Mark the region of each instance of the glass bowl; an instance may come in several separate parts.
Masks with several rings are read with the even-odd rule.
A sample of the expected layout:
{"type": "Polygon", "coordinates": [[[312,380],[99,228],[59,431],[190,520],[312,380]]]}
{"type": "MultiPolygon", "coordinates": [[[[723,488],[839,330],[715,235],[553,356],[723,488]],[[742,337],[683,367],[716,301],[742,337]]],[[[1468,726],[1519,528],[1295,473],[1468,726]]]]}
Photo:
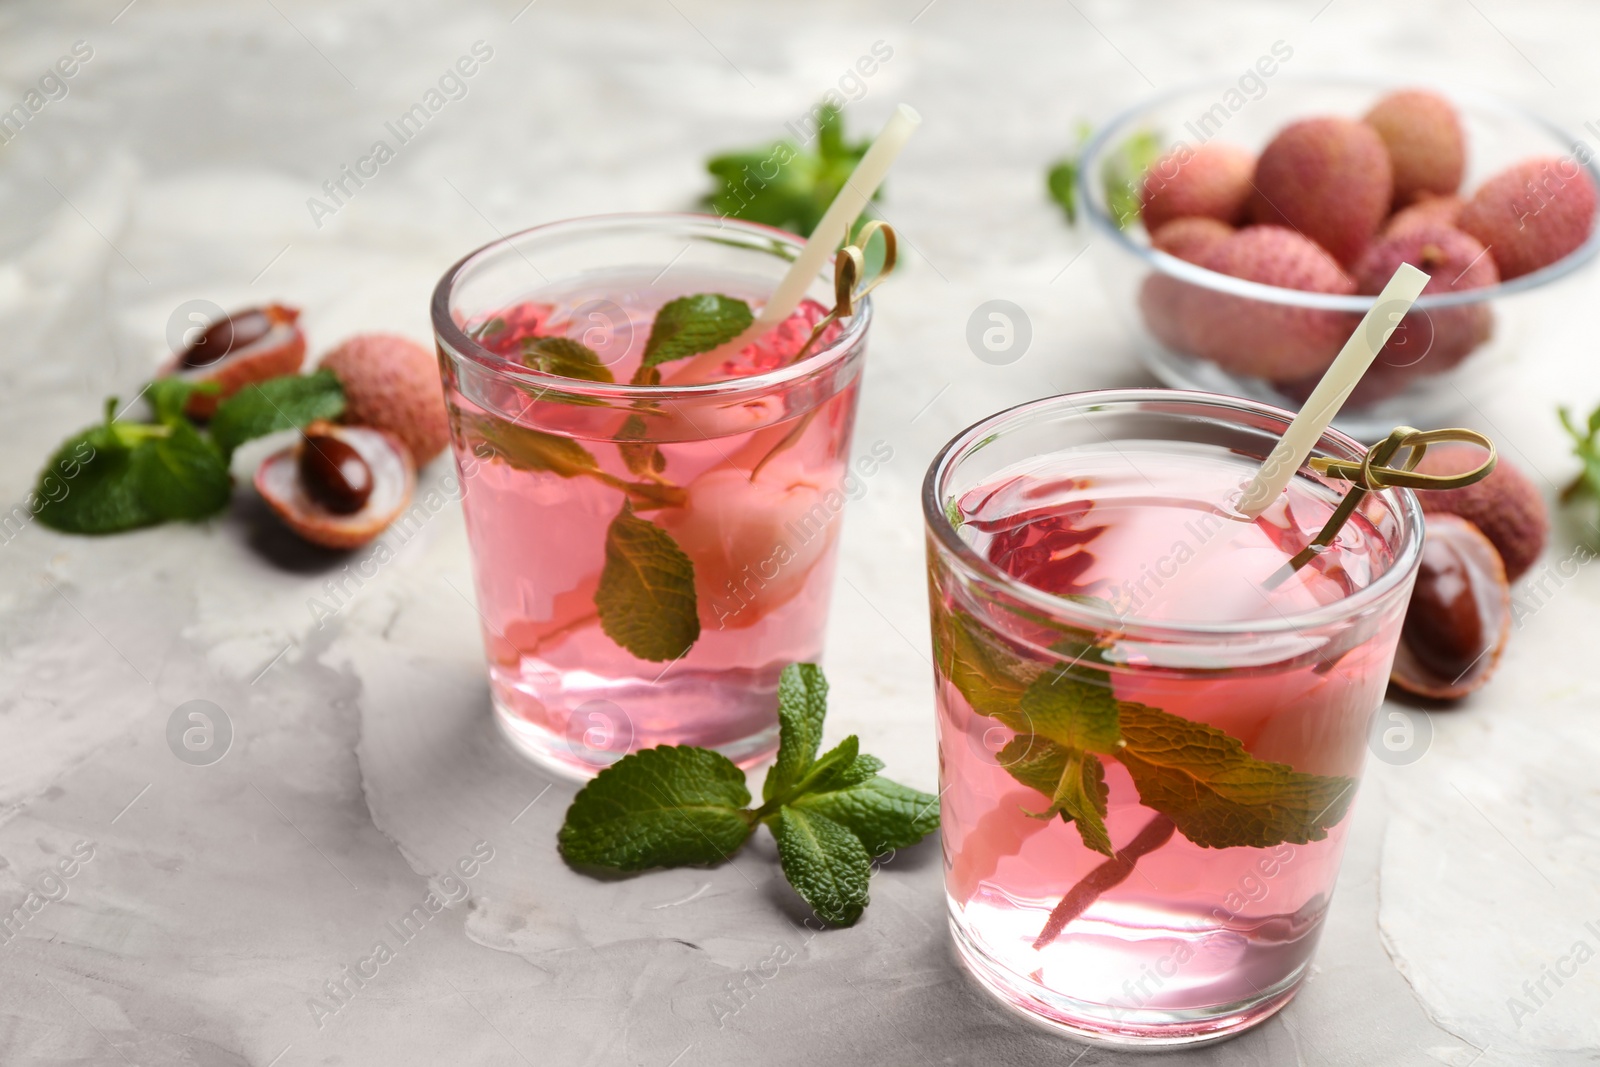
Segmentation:
{"type": "MultiPolygon", "coordinates": [[[[1103,127],[1086,147],[1079,168],[1078,195],[1091,231],[1089,250],[1113,305],[1130,330],[1140,356],[1154,374],[1169,386],[1235,395],[1282,407],[1299,408],[1319,375],[1278,382],[1228,370],[1228,351],[1194,338],[1171,309],[1197,298],[1240,324],[1258,316],[1263,332],[1291,329],[1302,323],[1346,336],[1375,299],[1371,296],[1312,293],[1251,282],[1214,272],[1156,250],[1137,218],[1121,229],[1108,202],[1106,166],[1116,167],[1126,145],[1138,137],[1154,138],[1161,156],[1184,141],[1192,147],[1213,139],[1259,152],[1278,131],[1294,120],[1325,114],[1359,118],[1385,93],[1414,83],[1336,76],[1297,78],[1283,75],[1249,79],[1255,93],[1242,92],[1244,79],[1207,81],[1162,94],[1127,111],[1103,127]]],[[[1600,246],[1600,227],[1577,249],[1554,264],[1491,287],[1422,297],[1344,408],[1337,425],[1359,438],[1376,439],[1400,424],[1447,425],[1468,405],[1469,383],[1509,360],[1517,348],[1524,297],[1566,277],[1593,259],[1600,246]],[[1462,319],[1474,324],[1463,341],[1462,319]]],[[[1473,90],[1438,88],[1457,107],[1467,134],[1467,169],[1460,191],[1467,197],[1486,179],[1527,157],[1557,155],[1574,158],[1598,189],[1600,178],[1592,149],[1575,136],[1509,102],[1473,90]]]]}

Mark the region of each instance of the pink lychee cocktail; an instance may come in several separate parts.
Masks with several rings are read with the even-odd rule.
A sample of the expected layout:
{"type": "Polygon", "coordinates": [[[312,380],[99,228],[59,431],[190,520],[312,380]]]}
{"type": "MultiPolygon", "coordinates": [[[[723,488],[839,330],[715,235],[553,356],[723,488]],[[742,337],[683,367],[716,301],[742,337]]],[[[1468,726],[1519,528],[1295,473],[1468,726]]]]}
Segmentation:
{"type": "MultiPolygon", "coordinates": [[[[1183,1043],[1223,1037],[1260,1021],[1289,1001],[1308,971],[1335,883],[1372,716],[1382,699],[1418,557],[1420,513],[1409,493],[1376,493],[1357,510],[1332,546],[1298,571],[1284,565],[1315,537],[1347,488],[1303,472],[1258,520],[1245,520],[1229,508],[1289,418],[1267,407],[1206,394],[1135,391],[1067,395],[1013,409],[966,431],[935,461],[925,488],[942,780],[942,829],[951,924],[959,952],[980,981],[1011,1005],[1083,1037],[1135,1044],[1183,1043]]],[[[1322,447],[1343,459],[1361,453],[1356,443],[1330,432],[1322,447]]]]}
{"type": "Polygon", "coordinates": [[[779,326],[750,343],[724,346],[640,370],[658,313],[678,299],[709,293],[759,309],[800,242],[778,231],[697,216],[614,216],[544,226],[488,247],[463,261],[441,283],[435,314],[495,709],[512,740],[544,764],[585,776],[644,746],[688,744],[717,749],[745,766],[769,756],[776,746],[776,682],[783,665],[820,658],[839,530],[868,309],[812,333],[832,302],[824,283],[779,326]],[[552,338],[578,342],[586,351],[574,365],[552,338]]]}

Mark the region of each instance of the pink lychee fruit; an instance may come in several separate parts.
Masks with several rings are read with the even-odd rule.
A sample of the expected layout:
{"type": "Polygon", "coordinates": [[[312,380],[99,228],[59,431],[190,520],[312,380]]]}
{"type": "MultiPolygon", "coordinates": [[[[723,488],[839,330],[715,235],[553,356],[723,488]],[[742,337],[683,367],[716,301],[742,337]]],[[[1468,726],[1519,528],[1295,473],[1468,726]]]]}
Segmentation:
{"type": "MultiPolygon", "coordinates": [[[[1191,352],[1234,373],[1276,380],[1290,380],[1324,370],[1355,326],[1352,313],[1303,307],[1205,290],[1198,297],[1181,302],[1182,332],[1191,352]]],[[[1309,292],[1348,295],[1356,291],[1354,282],[1327,253],[1310,240],[1290,230],[1274,226],[1250,226],[1212,247],[1200,265],[1219,273],[1265,285],[1309,292]]]]}
{"type": "Polygon", "coordinates": [[[1370,125],[1345,118],[1328,117],[1300,120],[1283,129],[1264,149],[1256,165],[1251,211],[1254,222],[1288,227],[1320,245],[1342,265],[1355,262],[1387,215],[1393,198],[1393,173],[1388,151],[1378,133],[1370,125]]]}
{"type": "Polygon", "coordinates": [[[1482,242],[1494,257],[1502,279],[1513,279],[1554,263],[1584,245],[1594,226],[1597,193],[1585,169],[1570,157],[1551,157],[1529,159],[1502,171],[1483,184],[1465,206],[1460,217],[1460,228],[1482,242]]]}
{"type": "Polygon", "coordinates": [[[1212,218],[1231,225],[1243,222],[1251,191],[1251,177],[1255,164],[1255,156],[1241,147],[1209,141],[1194,148],[1181,144],[1156,163],[1145,173],[1140,192],[1141,218],[1147,230],[1152,233],[1173,219],[1192,216],[1212,218]]]}
{"type": "Polygon", "coordinates": [[[1404,89],[1385,95],[1365,116],[1364,121],[1376,131],[1386,146],[1392,163],[1395,206],[1404,207],[1424,196],[1452,195],[1460,186],[1466,163],[1466,139],[1459,116],[1453,104],[1438,93],[1419,89],[1404,89]]]}
{"type": "Polygon", "coordinates": [[[449,440],[449,429],[438,366],[434,353],[406,337],[382,333],[370,333],[353,336],[322,357],[320,366],[331,371],[345,390],[346,408],[341,420],[348,424],[369,426],[392,433],[408,446],[419,468],[443,452],[449,440]]]}

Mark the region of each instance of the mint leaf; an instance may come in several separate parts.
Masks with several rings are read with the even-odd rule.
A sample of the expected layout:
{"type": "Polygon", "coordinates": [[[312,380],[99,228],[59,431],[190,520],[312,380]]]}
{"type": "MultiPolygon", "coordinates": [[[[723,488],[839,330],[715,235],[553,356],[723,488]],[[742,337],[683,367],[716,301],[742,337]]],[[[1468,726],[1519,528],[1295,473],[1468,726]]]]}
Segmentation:
{"type": "Polygon", "coordinates": [[[1102,671],[1069,667],[1050,667],[1030,685],[1019,700],[1017,710],[994,715],[1018,733],[1032,733],[1048,738],[1069,749],[1114,753],[1120,740],[1118,704],[1112,691],[1109,675],[1102,671]]]}
{"type": "Polygon", "coordinates": [[[528,472],[548,472],[566,478],[595,473],[600,469],[595,458],[582,444],[570,438],[535,430],[507,420],[487,415],[461,414],[460,421],[463,433],[476,437],[512,468],[528,472]]]}
{"type": "Polygon", "coordinates": [[[812,109],[818,126],[814,134],[815,150],[786,140],[716,155],[707,162],[707,171],[717,180],[717,190],[705,198],[708,206],[722,216],[729,216],[779,227],[804,236],[811,234],[871,143],[869,138],[849,143],[844,137],[840,109],[824,104],[812,109]]]}
{"type": "Polygon", "coordinates": [[[1570,500],[1581,494],[1600,497],[1600,446],[1596,442],[1596,437],[1600,432],[1600,408],[1594,409],[1583,428],[1576,425],[1567,409],[1563,407],[1558,409],[1562,424],[1574,441],[1574,454],[1583,462],[1583,469],[1577,479],[1563,490],[1562,500],[1570,500]]]}
{"type": "Polygon", "coordinates": [[[915,844],[939,826],[938,798],[884,778],[873,776],[828,792],[808,793],[794,800],[787,808],[824,816],[855,834],[869,855],[879,855],[915,844]]]}
{"type": "Polygon", "coordinates": [[[40,502],[37,518],[48,526],[64,532],[88,534],[113,533],[160,523],[162,517],[139,493],[131,459],[136,440],[130,442],[109,422],[110,410],[108,406],[107,421],[76,434],[61,445],[40,474],[36,489],[40,502]]]}
{"type": "Polygon", "coordinates": [[[664,529],[635,515],[627,501],[608,527],[605,544],[605,562],[594,598],[602,629],[617,644],[641,659],[658,662],[676,659],[688,651],[700,634],[692,561],[664,529]]]}
{"type": "Polygon", "coordinates": [[[859,758],[859,738],[855,735],[850,735],[832,749],[814,761],[804,775],[791,791],[794,796],[837,789],[844,781],[846,775],[853,771],[859,758]]]}
{"type": "Polygon", "coordinates": [[[763,786],[763,800],[771,801],[794,786],[811,766],[819,750],[827,705],[828,685],[820,667],[809,663],[791,663],[780,672],[778,691],[778,715],[780,731],[780,744],[774,765],[769,771],[763,786]]]}
{"type": "Polygon", "coordinates": [[[169,424],[185,418],[184,409],[191,395],[197,393],[214,394],[220,391],[220,385],[216,382],[197,382],[174,376],[155,379],[146,387],[145,395],[152,408],[157,423],[169,424]]]}
{"type": "Polygon", "coordinates": [[[771,823],[785,877],[820,918],[827,923],[848,926],[857,921],[868,902],[868,886],[871,870],[871,858],[861,840],[848,829],[822,814],[801,808],[786,806],[780,809],[771,823]]]}
{"type": "Polygon", "coordinates": [[[525,339],[523,343],[523,361],[527,367],[546,373],[568,378],[603,383],[615,382],[612,373],[601,361],[597,353],[579,341],[570,338],[557,336],[525,339]]]}
{"type": "Polygon", "coordinates": [[[742,770],[725,757],[709,750],[687,746],[663,746],[632,753],[605,769],[579,791],[569,807],[557,841],[567,863],[626,871],[721,862],[739,849],[755,829],[744,807],[751,801],[742,770]]]}
{"type": "Polygon", "coordinates": [[[865,754],[859,754],[853,764],[843,770],[839,777],[837,788],[846,788],[867,781],[883,770],[885,765],[881,759],[865,754]]]}
{"type": "Polygon", "coordinates": [[[666,459],[657,444],[644,440],[649,430],[642,416],[633,414],[626,418],[618,432],[617,447],[627,469],[636,476],[661,474],[666,466],[666,459]]]}
{"type": "Polygon", "coordinates": [[[744,301],[718,294],[707,293],[682,297],[668,302],[658,311],[645,347],[640,370],[644,371],[664,363],[711,350],[741,334],[754,321],[751,309],[744,301]]]}
{"type": "Polygon", "coordinates": [[[1078,171],[1078,160],[1074,158],[1059,160],[1048,170],[1046,178],[1047,190],[1051,199],[1061,207],[1069,224],[1075,224],[1077,218],[1076,197],[1076,186],[1078,171]]]}
{"type": "Polygon", "coordinates": [[[1039,668],[1001,645],[971,616],[959,610],[945,612],[940,624],[935,627],[935,654],[943,677],[956,688],[976,713],[988,716],[1014,711],[1039,668]]]}
{"type": "Polygon", "coordinates": [[[1102,165],[1101,174],[1108,213],[1119,228],[1126,229],[1139,219],[1140,212],[1140,194],[1145,173],[1161,156],[1161,143],[1157,134],[1149,130],[1140,130],[1109,151],[1102,165]]]}
{"type": "Polygon", "coordinates": [[[1353,798],[1356,782],[1350,777],[1313,775],[1250,755],[1239,741],[1219,729],[1136,703],[1120,705],[1123,746],[1116,757],[1130,772],[1143,804],[1169,817],[1188,840],[1205,848],[1268,847],[1285,842],[1303,844],[1325,838],[1327,830],[1341,821],[1353,798]]]}
{"type": "Polygon", "coordinates": [[[319,370],[307,375],[287,375],[247,386],[220,403],[209,425],[212,437],[225,456],[230,456],[239,445],[277,431],[302,428],[315,421],[336,419],[345,409],[345,397],[337,378],[329,370],[319,370]]]}
{"type": "Polygon", "coordinates": [[[227,463],[215,445],[203,438],[192,424],[181,418],[170,423],[166,435],[148,437],[136,446],[131,456],[130,471],[136,494],[160,519],[194,521],[210,517],[226,507],[231,497],[232,482],[227,463]]]}
{"type": "Polygon", "coordinates": [[[1103,765],[1097,756],[1063,746],[1045,737],[1018,733],[997,753],[997,760],[1016,780],[1050,798],[1050,806],[1035,816],[1047,819],[1059,814],[1063,820],[1075,824],[1086,847],[1111,857],[1114,853],[1105,824],[1109,791],[1105,783],[1103,765]]]}

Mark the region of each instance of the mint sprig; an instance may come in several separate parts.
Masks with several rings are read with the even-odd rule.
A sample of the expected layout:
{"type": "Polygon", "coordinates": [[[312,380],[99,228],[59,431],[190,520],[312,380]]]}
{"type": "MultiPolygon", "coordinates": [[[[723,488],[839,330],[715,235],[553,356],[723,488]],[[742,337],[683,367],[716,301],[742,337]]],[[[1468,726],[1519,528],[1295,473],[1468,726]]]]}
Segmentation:
{"type": "Polygon", "coordinates": [[[1075,823],[1085,845],[1111,858],[1116,853],[1104,823],[1108,800],[1103,759],[1116,759],[1129,773],[1143,805],[1169,818],[1188,841],[1209,848],[1258,847],[1320,840],[1346,815],[1356,784],[1350,777],[1316,775],[1252,756],[1240,741],[1220,729],[1137,703],[1115,699],[1109,674],[1097,666],[1104,662],[1103,649],[1085,647],[1086,634],[1075,631],[1050,647],[1077,660],[1063,667],[1044,668],[1012,650],[965,612],[949,611],[936,629],[936,649],[941,675],[960,692],[975,712],[1003,723],[1015,733],[996,758],[1015,780],[1049,798],[1040,815],[1075,823]]]}
{"type": "Polygon", "coordinates": [[[707,161],[707,171],[718,180],[719,189],[706,197],[707,206],[721,215],[779,227],[804,236],[812,232],[870,145],[869,138],[854,142],[845,140],[839,108],[823,105],[817,108],[818,122],[814,149],[786,140],[719,154],[707,161]]]}
{"type": "Polygon", "coordinates": [[[341,385],[331,371],[319,370],[307,375],[289,375],[246,386],[219,404],[209,426],[212,438],[228,457],[237,447],[247,441],[281,430],[302,428],[317,420],[334,420],[344,412],[345,398],[341,385]]]}
{"type": "Polygon", "coordinates": [[[1600,497],[1600,408],[1596,408],[1581,426],[1575,423],[1567,408],[1561,407],[1558,411],[1562,424],[1574,442],[1574,454],[1583,462],[1583,469],[1574,481],[1563,490],[1562,499],[1567,502],[1581,496],[1600,497]]]}
{"type": "Polygon", "coordinates": [[[837,925],[853,925],[867,906],[872,857],[914,844],[938,827],[937,798],[878,776],[882,762],[859,752],[859,740],[852,735],[818,758],[826,709],[827,684],[819,668],[812,664],[790,664],[779,676],[780,749],[763,787],[764,804],[752,809],[743,771],[721,754],[689,746],[662,746],[630,754],[599,774],[574,797],[557,840],[569,865],[627,871],[718,863],[731,857],[763,823],[773,832],[785,877],[822,921],[837,925]]]}

